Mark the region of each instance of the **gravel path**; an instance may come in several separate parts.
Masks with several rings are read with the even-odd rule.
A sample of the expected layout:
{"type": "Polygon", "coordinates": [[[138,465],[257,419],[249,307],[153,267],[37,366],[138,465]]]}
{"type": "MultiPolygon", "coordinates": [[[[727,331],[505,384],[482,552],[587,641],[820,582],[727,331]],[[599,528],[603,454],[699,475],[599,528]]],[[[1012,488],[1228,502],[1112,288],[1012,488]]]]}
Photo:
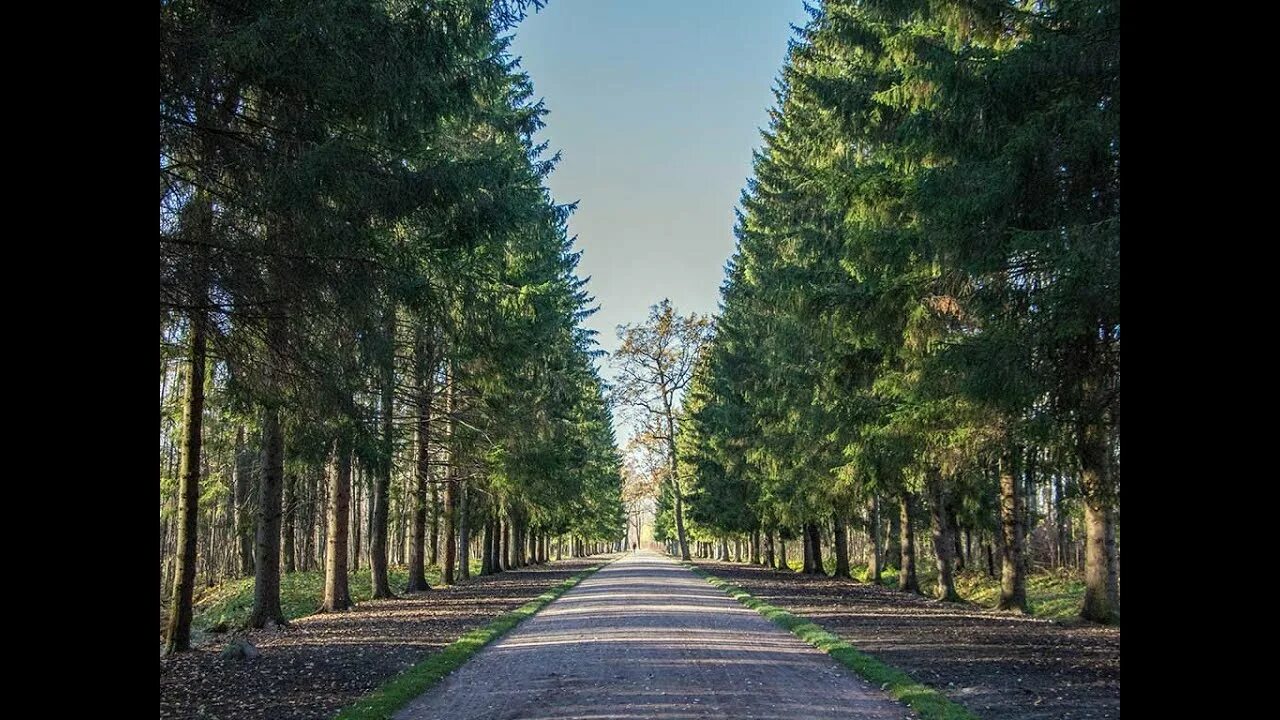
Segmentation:
{"type": "Polygon", "coordinates": [[[525,719],[734,718],[797,720],[812,718],[904,719],[914,717],[906,708],[841,667],[834,660],[736,602],[670,559],[644,551],[625,557],[596,573],[489,647],[431,691],[418,698],[397,715],[398,720],[487,718],[497,720],[525,719]]]}

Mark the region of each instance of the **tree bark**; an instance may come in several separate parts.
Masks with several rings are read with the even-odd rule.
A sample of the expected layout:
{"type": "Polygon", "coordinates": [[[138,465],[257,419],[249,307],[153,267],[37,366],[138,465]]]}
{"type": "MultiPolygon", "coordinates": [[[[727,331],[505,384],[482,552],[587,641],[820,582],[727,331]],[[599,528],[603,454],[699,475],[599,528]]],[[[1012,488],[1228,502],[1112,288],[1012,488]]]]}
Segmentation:
{"type": "Polygon", "coordinates": [[[362,539],[361,534],[361,491],[363,471],[362,467],[357,471],[353,472],[351,490],[351,506],[349,527],[350,531],[350,568],[352,573],[359,572],[362,539]]]}
{"type": "Polygon", "coordinates": [[[253,574],[253,526],[251,514],[253,485],[252,478],[252,463],[245,445],[245,429],[241,425],[237,430],[234,460],[234,523],[238,556],[238,575],[247,576],[253,574]]]}
{"type": "Polygon", "coordinates": [[[1077,443],[1081,469],[1081,489],[1084,495],[1085,521],[1085,595],[1080,614],[1082,618],[1100,623],[1111,623],[1119,620],[1120,606],[1118,572],[1115,561],[1116,556],[1114,522],[1114,486],[1110,476],[1109,439],[1104,428],[1094,424],[1079,427],[1077,443]]]}
{"type": "MultiPolygon", "coordinates": [[[[189,649],[197,555],[199,490],[202,444],[202,430],[207,339],[206,314],[203,308],[190,313],[187,366],[188,380],[183,405],[183,429],[178,512],[177,545],[178,549],[164,650],[166,654],[189,649]]],[[[203,281],[197,280],[200,284],[196,302],[204,296],[203,281]]]]}
{"type": "Polygon", "coordinates": [[[954,584],[953,569],[955,544],[953,539],[948,510],[949,499],[940,470],[930,466],[925,472],[926,489],[929,495],[932,524],[932,537],[938,573],[936,596],[941,600],[956,602],[960,600],[954,584]]]}
{"type": "Polygon", "coordinates": [[[484,524],[481,545],[481,569],[480,573],[482,576],[493,574],[494,570],[493,565],[493,521],[490,517],[484,524]]]}
{"type": "Polygon", "coordinates": [[[443,517],[444,525],[442,538],[443,542],[444,560],[442,570],[442,583],[450,586],[455,580],[455,571],[457,540],[457,518],[458,496],[457,484],[454,469],[451,465],[447,472],[445,488],[443,517]]]}
{"type": "Polygon", "coordinates": [[[512,570],[511,537],[511,515],[508,511],[506,521],[502,523],[501,546],[499,556],[501,560],[501,570],[512,570]]]}
{"type": "Polygon", "coordinates": [[[1061,474],[1055,473],[1053,479],[1055,536],[1054,559],[1055,567],[1061,568],[1067,564],[1066,545],[1067,534],[1066,532],[1064,490],[1061,474]]]}
{"type": "Polygon", "coordinates": [[[283,479],[283,437],[278,408],[268,407],[263,411],[262,430],[262,450],[263,456],[259,495],[255,555],[254,604],[249,623],[250,627],[261,628],[270,624],[288,625],[280,606],[280,563],[282,491],[283,479]]]}
{"type": "Polygon", "coordinates": [[[849,562],[848,542],[845,523],[839,512],[833,512],[832,516],[834,533],[835,559],[835,577],[842,578],[851,578],[849,562]]]}
{"type": "Polygon", "coordinates": [[[872,553],[868,573],[870,582],[879,585],[882,581],[882,545],[880,533],[881,520],[880,515],[880,506],[878,496],[873,493],[871,499],[870,517],[869,528],[872,541],[872,553]]]}
{"type": "Polygon", "coordinates": [[[1002,535],[1001,552],[1001,594],[997,609],[1026,613],[1027,609],[1025,578],[1025,559],[1023,551],[1023,532],[1019,474],[1015,468],[1016,452],[1010,448],[1002,453],[999,464],[999,474],[1001,497],[1001,531],[1002,535]]]}
{"type": "MultiPolygon", "coordinates": [[[[415,371],[417,385],[416,402],[416,443],[417,455],[415,467],[415,502],[409,560],[409,574],[407,591],[412,592],[429,590],[425,569],[425,528],[427,517],[427,495],[429,485],[435,491],[431,480],[430,455],[430,425],[434,387],[434,375],[435,363],[433,349],[420,331],[415,346],[415,371]]],[[[434,554],[434,537],[432,548],[434,554]]]]}
{"type": "Polygon", "coordinates": [[[887,513],[888,519],[888,531],[885,544],[884,563],[884,569],[901,570],[902,550],[901,542],[902,532],[900,513],[891,510],[887,513]]]}
{"type": "Polygon", "coordinates": [[[920,594],[920,590],[916,571],[915,542],[911,508],[912,499],[910,494],[904,492],[900,497],[900,510],[899,525],[901,529],[901,553],[899,575],[899,590],[920,594]]]}
{"type": "Polygon", "coordinates": [[[394,463],[394,400],[395,394],[394,377],[395,311],[392,307],[386,317],[388,338],[391,347],[382,361],[380,397],[381,414],[380,463],[374,475],[371,502],[370,566],[371,572],[372,597],[376,599],[393,597],[389,582],[388,557],[389,508],[391,480],[394,463]]]}
{"type": "Polygon", "coordinates": [[[328,499],[326,509],[327,521],[324,599],[321,607],[321,611],[330,612],[347,610],[351,605],[348,575],[348,528],[350,509],[351,467],[351,455],[345,444],[339,440],[335,440],[332,445],[329,467],[328,499]]]}
{"type": "Polygon", "coordinates": [[[467,507],[468,495],[466,484],[462,481],[456,481],[459,498],[456,512],[457,516],[458,532],[458,576],[463,580],[470,579],[470,567],[469,563],[470,549],[470,538],[467,507]]]}

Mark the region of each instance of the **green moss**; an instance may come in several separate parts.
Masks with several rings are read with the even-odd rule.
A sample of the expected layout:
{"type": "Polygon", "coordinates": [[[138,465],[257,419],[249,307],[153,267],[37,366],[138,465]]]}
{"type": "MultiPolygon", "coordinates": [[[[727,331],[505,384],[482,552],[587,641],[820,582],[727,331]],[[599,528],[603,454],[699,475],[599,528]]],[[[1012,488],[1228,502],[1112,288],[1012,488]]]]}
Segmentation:
{"type": "Polygon", "coordinates": [[[500,616],[485,626],[468,632],[439,652],[431,655],[411,668],[403,672],[337,714],[334,720],[385,720],[462,665],[484,646],[497,639],[601,567],[597,565],[562,582],[515,610],[500,616]]]}
{"type": "MultiPolygon", "coordinates": [[[[1029,575],[1027,579],[1027,595],[1029,612],[1034,616],[1058,620],[1076,620],[1082,604],[1085,590],[1083,578],[1077,573],[1066,570],[1044,570],[1029,575]]],[[[998,604],[1000,593],[1000,579],[990,578],[983,572],[963,572],[956,577],[957,590],[964,599],[984,607],[993,608],[998,604]]]]}
{"type": "Polygon", "coordinates": [[[757,599],[741,588],[708,574],[694,566],[687,565],[691,569],[744,605],[755,610],[774,623],[790,631],[802,640],[826,652],[842,664],[914,709],[923,720],[978,720],[977,716],[962,706],[948,699],[941,693],[913,679],[906,673],[860,651],[836,635],[809,621],[757,599]]]}

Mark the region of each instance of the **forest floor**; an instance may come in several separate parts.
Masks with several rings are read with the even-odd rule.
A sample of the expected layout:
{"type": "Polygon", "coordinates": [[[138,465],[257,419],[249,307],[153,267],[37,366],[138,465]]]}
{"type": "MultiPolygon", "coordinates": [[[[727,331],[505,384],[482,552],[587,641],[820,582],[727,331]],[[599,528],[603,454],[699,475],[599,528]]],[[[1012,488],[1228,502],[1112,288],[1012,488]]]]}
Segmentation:
{"type": "Polygon", "coordinates": [[[813,621],[865,652],[903,670],[988,720],[1100,720],[1120,717],[1120,628],[1015,616],[960,603],[944,603],[882,587],[852,581],[775,571],[757,566],[698,560],[696,564],[711,574],[741,587],[759,599],[813,621]]]}
{"type": "Polygon", "coordinates": [[[553,562],[470,580],[464,584],[406,595],[396,599],[360,602],[351,612],[312,615],[291,621],[291,628],[255,630],[233,634],[249,641],[262,655],[246,662],[221,659],[220,652],[233,635],[223,635],[192,651],[160,659],[160,718],[295,720],[326,717],[469,631],[534,598],[552,586],[610,557],[594,557],[553,562]]]}
{"type": "Polygon", "coordinates": [[[906,720],[916,715],[875,686],[853,674],[831,657],[738,603],[668,557],[643,551],[626,555],[586,579],[505,636],[485,648],[435,688],[418,697],[396,715],[397,720],[477,720],[497,718],[670,720],[702,718],[906,720]]]}

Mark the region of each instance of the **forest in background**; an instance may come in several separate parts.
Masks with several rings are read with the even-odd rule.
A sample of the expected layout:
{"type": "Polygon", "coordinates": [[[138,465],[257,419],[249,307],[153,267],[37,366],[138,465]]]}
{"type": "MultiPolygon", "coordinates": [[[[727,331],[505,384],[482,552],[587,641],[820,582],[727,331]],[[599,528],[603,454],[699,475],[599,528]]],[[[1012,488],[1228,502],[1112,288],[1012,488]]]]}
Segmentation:
{"type": "Polygon", "coordinates": [[[481,574],[603,549],[624,531],[620,466],[592,334],[582,322],[593,311],[565,225],[572,207],[554,203],[543,182],[557,160],[532,139],[546,112],[507,50],[508,32],[539,0],[453,0],[437,3],[336,0],[232,3],[174,0],[160,4],[160,445],[160,593],[165,652],[189,648],[194,598],[201,587],[252,575],[251,627],[287,623],[281,604],[282,573],[323,572],[323,611],[351,606],[350,574],[365,565],[372,597],[427,589],[429,565],[445,584],[469,577],[473,557],[481,574]],[[404,586],[391,587],[391,566],[403,566],[404,586]]]}
{"type": "Polygon", "coordinates": [[[1103,623],[1119,620],[1120,394],[1120,3],[1085,0],[1046,3],[826,0],[793,42],[775,89],[777,100],[743,197],[719,312],[707,340],[696,339],[677,431],[646,428],[640,443],[671,462],[649,464],[664,473],[656,536],[682,557],[737,557],[782,568],[799,556],[803,572],[848,576],[859,561],[872,581],[893,569],[899,588],[957,600],[956,571],[975,566],[1000,577],[998,608],[1026,612],[1029,567],[1081,568],[1084,587],[1080,616],[1103,623]],[[931,561],[934,588],[920,588],[923,560],[931,561]]]}

